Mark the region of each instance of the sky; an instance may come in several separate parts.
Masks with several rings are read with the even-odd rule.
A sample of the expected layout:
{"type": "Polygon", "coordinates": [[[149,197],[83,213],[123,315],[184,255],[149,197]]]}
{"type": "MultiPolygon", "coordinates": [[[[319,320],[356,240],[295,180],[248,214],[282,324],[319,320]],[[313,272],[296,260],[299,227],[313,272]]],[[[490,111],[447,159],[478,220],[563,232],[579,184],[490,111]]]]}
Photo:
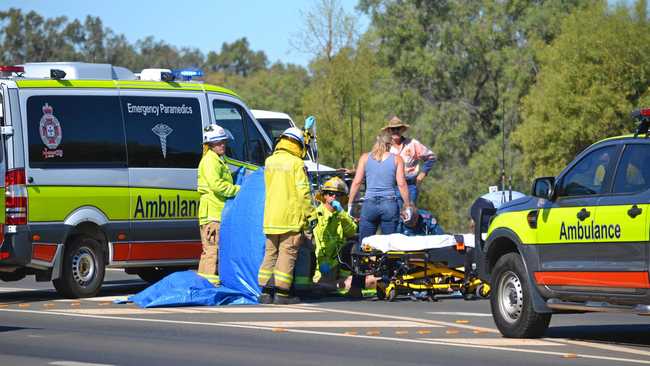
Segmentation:
{"type": "MultiPolygon", "coordinates": [[[[244,36],[248,39],[251,49],[256,51],[263,50],[271,62],[293,63],[306,66],[311,56],[292,49],[290,39],[298,34],[304,23],[300,12],[306,13],[313,5],[316,0],[185,0],[181,1],[161,0],[109,0],[105,1],[85,0],[0,0],[0,9],[4,10],[13,7],[28,11],[33,10],[48,18],[64,15],[71,19],[77,18],[82,20],[88,15],[97,16],[101,18],[105,26],[110,28],[116,33],[123,33],[131,43],[151,35],[174,46],[198,48],[206,54],[212,50],[220,50],[223,42],[232,42],[244,36]]],[[[356,15],[362,32],[367,28],[369,21],[368,16],[356,12],[355,7],[358,0],[339,0],[347,12],[356,15]]]]}

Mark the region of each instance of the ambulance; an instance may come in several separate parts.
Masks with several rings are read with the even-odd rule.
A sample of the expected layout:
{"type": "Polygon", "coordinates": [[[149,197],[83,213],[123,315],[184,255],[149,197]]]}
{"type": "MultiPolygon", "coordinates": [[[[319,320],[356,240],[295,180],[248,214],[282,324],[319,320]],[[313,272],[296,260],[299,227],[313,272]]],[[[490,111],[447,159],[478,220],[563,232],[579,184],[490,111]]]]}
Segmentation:
{"type": "Polygon", "coordinates": [[[201,244],[197,219],[198,201],[196,168],[201,157],[202,130],[211,123],[218,123],[234,137],[228,144],[227,161],[233,172],[243,168],[253,170],[262,165],[272,148],[272,143],[242,100],[233,92],[224,88],[197,82],[179,80],[191,77],[192,70],[147,69],[136,75],[127,69],[106,64],[65,62],[61,63],[30,63],[20,66],[0,66],[0,161],[1,189],[5,197],[0,204],[6,213],[1,219],[0,280],[15,281],[33,274],[37,281],[52,281],[58,292],[67,297],[89,297],[98,294],[107,268],[119,268],[153,282],[172,271],[196,267],[201,253],[201,244]]]}
{"type": "Polygon", "coordinates": [[[641,122],[635,134],[611,137],[595,143],[584,150],[556,177],[541,177],[534,180],[530,195],[504,204],[496,210],[484,209],[478,222],[489,222],[485,240],[480,239],[484,228],[477,227],[477,261],[480,277],[492,285],[491,308],[496,326],[505,337],[540,337],[547,331],[552,314],[595,312],[613,312],[650,315],[650,160],[650,139],[648,135],[650,124],[650,109],[641,109],[632,115],[641,122]]]}

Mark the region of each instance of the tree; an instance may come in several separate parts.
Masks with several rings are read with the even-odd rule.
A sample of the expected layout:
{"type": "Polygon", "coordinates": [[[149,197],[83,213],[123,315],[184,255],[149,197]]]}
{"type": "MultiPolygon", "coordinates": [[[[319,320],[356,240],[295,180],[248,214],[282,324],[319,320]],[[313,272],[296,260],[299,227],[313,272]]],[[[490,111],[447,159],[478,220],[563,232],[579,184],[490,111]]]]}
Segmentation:
{"type": "Polygon", "coordinates": [[[523,122],[516,131],[514,140],[523,152],[524,171],[528,176],[545,175],[556,175],[575,155],[595,141],[614,135],[631,132],[634,126],[628,114],[643,101],[649,101],[650,71],[650,28],[644,18],[632,13],[625,7],[609,8],[603,0],[588,9],[573,14],[563,22],[561,35],[549,46],[539,48],[541,67],[536,84],[524,100],[523,107],[523,122]]]}
{"type": "Polygon", "coordinates": [[[304,52],[316,58],[325,57],[329,62],[341,49],[354,47],[357,35],[357,26],[354,17],[346,13],[342,7],[339,0],[317,0],[311,9],[306,12],[299,12],[304,21],[302,29],[292,37],[291,42],[294,48],[300,52],[304,52]]]}
{"type": "Polygon", "coordinates": [[[223,42],[220,53],[210,52],[207,59],[207,67],[212,71],[235,75],[240,75],[245,77],[259,70],[265,69],[268,63],[267,55],[262,51],[251,51],[247,38],[243,37],[231,43],[223,42]]]}

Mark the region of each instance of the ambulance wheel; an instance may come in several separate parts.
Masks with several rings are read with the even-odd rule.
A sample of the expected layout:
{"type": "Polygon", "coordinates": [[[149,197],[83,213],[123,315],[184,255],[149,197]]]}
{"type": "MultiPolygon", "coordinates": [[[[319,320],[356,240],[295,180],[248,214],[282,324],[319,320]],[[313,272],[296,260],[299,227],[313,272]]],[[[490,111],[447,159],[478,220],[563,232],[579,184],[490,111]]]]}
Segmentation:
{"type": "Polygon", "coordinates": [[[151,284],[155,283],[175,271],[163,268],[148,268],[144,269],[141,269],[135,272],[142,280],[151,284]]]}
{"type": "Polygon", "coordinates": [[[95,296],[100,290],[105,274],[105,257],[100,243],[92,238],[83,236],[76,238],[65,245],[60,278],[53,280],[53,285],[60,294],[68,298],[79,298],[95,296]]]}
{"type": "Polygon", "coordinates": [[[508,253],[499,259],[496,264],[492,276],[494,287],[491,293],[490,301],[493,318],[497,327],[503,336],[511,338],[535,338],[543,336],[549,325],[551,314],[536,313],[533,307],[528,278],[520,255],[516,253],[508,253]]]}
{"type": "Polygon", "coordinates": [[[387,292],[386,297],[386,299],[390,302],[392,302],[396,299],[397,295],[397,293],[395,287],[393,287],[387,292]]]}

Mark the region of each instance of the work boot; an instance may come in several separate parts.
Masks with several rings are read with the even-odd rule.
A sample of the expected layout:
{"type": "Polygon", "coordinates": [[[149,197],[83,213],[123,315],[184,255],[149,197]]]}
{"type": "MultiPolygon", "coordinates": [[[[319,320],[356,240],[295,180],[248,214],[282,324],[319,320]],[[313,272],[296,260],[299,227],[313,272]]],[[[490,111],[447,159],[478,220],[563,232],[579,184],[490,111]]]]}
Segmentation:
{"type": "Polygon", "coordinates": [[[270,294],[264,293],[262,293],[262,294],[258,296],[258,300],[259,304],[272,304],[273,302],[273,298],[270,294]]]}
{"type": "Polygon", "coordinates": [[[290,296],[288,291],[281,290],[277,289],[275,294],[274,297],[273,303],[277,305],[286,305],[297,304],[301,302],[300,298],[296,296],[290,296]]]}
{"type": "Polygon", "coordinates": [[[258,300],[259,304],[272,304],[273,302],[273,297],[274,291],[273,287],[269,287],[265,286],[262,290],[262,293],[258,296],[258,300]]]}

